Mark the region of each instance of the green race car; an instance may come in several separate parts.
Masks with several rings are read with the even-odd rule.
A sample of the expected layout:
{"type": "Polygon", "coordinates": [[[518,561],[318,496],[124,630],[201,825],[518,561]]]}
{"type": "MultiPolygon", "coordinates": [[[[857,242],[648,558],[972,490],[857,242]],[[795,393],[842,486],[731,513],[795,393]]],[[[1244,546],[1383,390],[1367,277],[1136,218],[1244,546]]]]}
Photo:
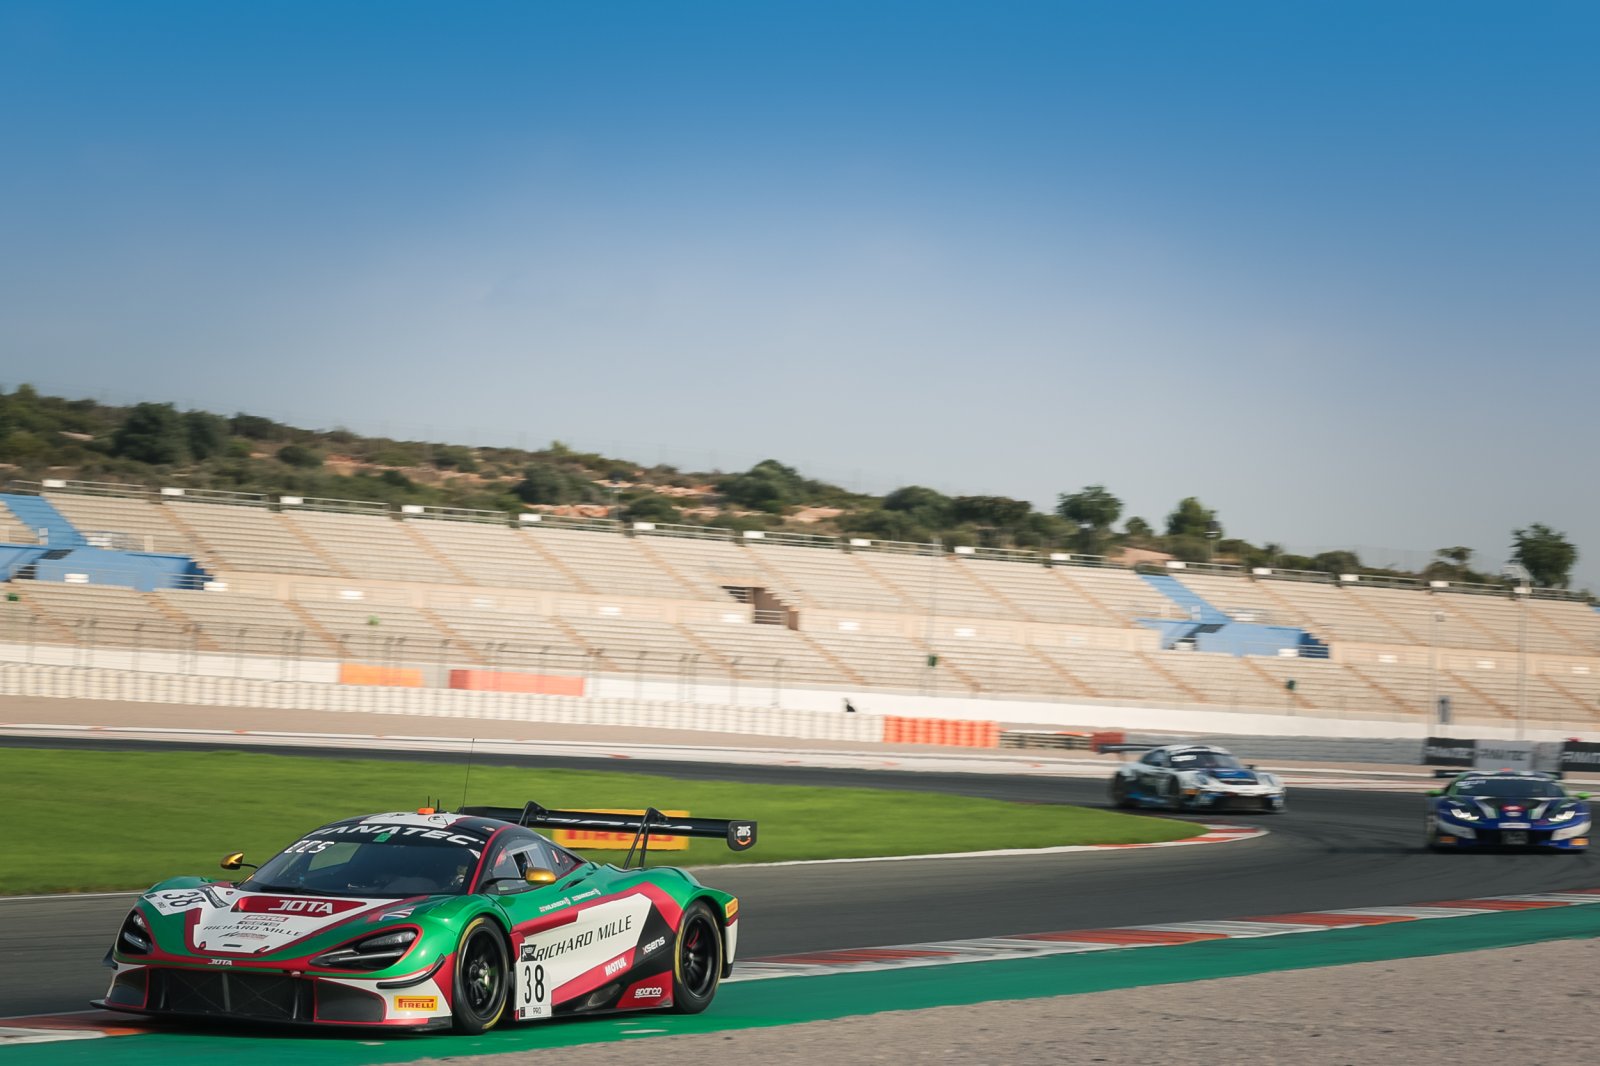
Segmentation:
{"type": "MultiPolygon", "coordinates": [[[[148,1014],[304,1024],[458,1030],[478,1034],[506,1020],[535,1021],[565,1015],[668,1008],[685,1014],[703,1011],[732,967],[738,933],[738,900],[673,867],[644,868],[651,834],[722,838],[737,852],[755,844],[755,822],[665,816],[653,809],[637,816],[549,810],[530,802],[523,808],[464,808],[456,814],[422,810],[352,817],[308,832],[238,883],[189,876],[161,882],[142,895],[127,916],[105,961],[116,971],[101,1008],[148,1014]],[[634,844],[621,866],[586,861],[534,831],[534,827],[634,834],[634,844]]],[[[225,870],[249,865],[236,853],[222,860],[225,870]]]]}

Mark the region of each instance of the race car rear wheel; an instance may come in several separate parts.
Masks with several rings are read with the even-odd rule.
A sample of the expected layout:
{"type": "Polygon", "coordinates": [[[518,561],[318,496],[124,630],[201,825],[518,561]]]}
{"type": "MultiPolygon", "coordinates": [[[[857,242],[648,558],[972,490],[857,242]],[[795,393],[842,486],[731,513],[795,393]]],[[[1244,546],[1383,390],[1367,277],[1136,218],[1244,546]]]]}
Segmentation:
{"type": "Polygon", "coordinates": [[[456,1030],[469,1035],[485,1032],[500,1021],[507,1008],[510,972],[509,953],[504,935],[492,920],[480,916],[472,922],[463,933],[456,955],[452,1003],[452,1013],[456,1030]]]}
{"type": "Polygon", "coordinates": [[[705,901],[697,901],[685,911],[677,934],[674,958],[673,1007],[677,1013],[690,1014],[700,1013],[711,1003],[719,983],[724,961],[724,951],[720,927],[705,901]]]}

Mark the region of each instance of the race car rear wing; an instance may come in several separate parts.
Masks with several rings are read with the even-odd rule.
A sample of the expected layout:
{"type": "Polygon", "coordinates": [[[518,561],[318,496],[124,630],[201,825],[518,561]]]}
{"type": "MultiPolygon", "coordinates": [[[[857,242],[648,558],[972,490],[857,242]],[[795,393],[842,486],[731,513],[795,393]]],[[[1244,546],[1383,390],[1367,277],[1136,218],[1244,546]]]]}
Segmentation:
{"type": "Polygon", "coordinates": [[[1094,746],[1094,750],[1099,753],[1119,753],[1144,752],[1166,745],[1150,743],[1125,743],[1117,744],[1099,744],[1094,746]]]}
{"type": "Polygon", "coordinates": [[[681,836],[724,839],[731,850],[744,852],[755,845],[757,837],[757,822],[748,820],[729,820],[667,816],[655,808],[649,808],[641,815],[613,814],[586,811],[550,810],[530,800],[523,808],[485,807],[463,807],[457,812],[463,815],[494,818],[528,827],[603,832],[632,832],[636,835],[622,864],[628,867],[637,849],[641,868],[645,863],[651,834],[662,836],[681,836]]]}

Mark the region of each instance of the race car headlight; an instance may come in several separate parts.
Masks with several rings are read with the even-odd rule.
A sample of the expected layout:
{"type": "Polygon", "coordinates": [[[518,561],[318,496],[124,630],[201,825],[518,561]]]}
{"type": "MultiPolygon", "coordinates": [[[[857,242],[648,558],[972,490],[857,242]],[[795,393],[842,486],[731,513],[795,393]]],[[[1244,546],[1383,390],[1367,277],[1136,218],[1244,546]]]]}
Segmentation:
{"type": "Polygon", "coordinates": [[[138,909],[134,909],[124,920],[117,939],[116,950],[127,955],[147,955],[152,950],[153,938],[146,920],[138,909]]]}
{"type": "Polygon", "coordinates": [[[1587,836],[1592,826],[1588,818],[1571,825],[1564,826],[1553,831],[1551,835],[1552,840],[1561,841],[1587,836]]]}
{"type": "Polygon", "coordinates": [[[415,929],[402,929],[368,937],[313,957],[310,963],[322,967],[370,971],[385,968],[399,961],[419,936],[415,929]]]}
{"type": "Polygon", "coordinates": [[[1570,808],[1549,816],[1547,820],[1551,823],[1562,823],[1567,822],[1573,819],[1577,813],[1576,809],[1570,808]]]}
{"type": "Polygon", "coordinates": [[[1457,820],[1469,823],[1475,823],[1481,820],[1481,814],[1459,806],[1442,807],[1441,813],[1446,816],[1457,820]]]}

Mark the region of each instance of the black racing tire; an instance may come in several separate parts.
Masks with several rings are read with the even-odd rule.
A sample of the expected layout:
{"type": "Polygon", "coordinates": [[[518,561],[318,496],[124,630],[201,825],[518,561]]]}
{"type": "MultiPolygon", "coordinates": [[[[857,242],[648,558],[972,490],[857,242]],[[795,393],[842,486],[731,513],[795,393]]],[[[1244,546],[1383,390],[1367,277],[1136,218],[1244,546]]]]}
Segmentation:
{"type": "Polygon", "coordinates": [[[452,1001],[452,1013],[456,1031],[468,1035],[480,1034],[492,1028],[502,1020],[508,1009],[511,972],[509,948],[503,932],[490,918],[480,916],[469,924],[463,933],[456,952],[452,1001]]]}
{"type": "Polygon", "coordinates": [[[721,929],[710,907],[702,900],[692,904],[684,912],[674,941],[673,972],[673,1011],[682,1014],[699,1014],[710,1005],[718,988],[724,964],[724,947],[721,929]]]}
{"type": "Polygon", "coordinates": [[[1112,778],[1109,787],[1109,796],[1111,804],[1115,807],[1121,809],[1129,809],[1136,806],[1128,794],[1127,781],[1119,774],[1112,778]]]}

